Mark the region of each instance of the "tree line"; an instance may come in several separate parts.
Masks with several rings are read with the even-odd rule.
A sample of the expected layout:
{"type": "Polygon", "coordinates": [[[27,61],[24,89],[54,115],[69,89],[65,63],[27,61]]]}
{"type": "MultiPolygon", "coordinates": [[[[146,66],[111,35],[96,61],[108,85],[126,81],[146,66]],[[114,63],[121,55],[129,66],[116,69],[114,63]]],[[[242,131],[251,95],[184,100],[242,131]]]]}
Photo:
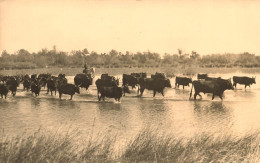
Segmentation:
{"type": "Polygon", "coordinates": [[[117,51],[113,49],[108,53],[98,53],[94,51],[89,53],[88,49],[86,48],[82,50],[76,50],[69,52],[57,51],[55,45],[51,50],[43,49],[36,53],[35,52],[31,53],[23,48],[19,50],[13,54],[9,54],[5,49],[0,58],[0,69],[28,69],[35,68],[58,67],[82,67],[86,63],[91,66],[100,67],[107,67],[105,68],[114,67],[116,68],[123,67],[176,67],[182,65],[204,67],[260,67],[260,56],[246,52],[239,54],[226,53],[224,54],[217,54],[201,55],[195,51],[193,51],[190,53],[185,53],[179,48],[176,54],[167,54],[161,55],[158,53],[148,51],[146,52],[140,52],[132,53],[128,51],[123,53],[117,51]]]}

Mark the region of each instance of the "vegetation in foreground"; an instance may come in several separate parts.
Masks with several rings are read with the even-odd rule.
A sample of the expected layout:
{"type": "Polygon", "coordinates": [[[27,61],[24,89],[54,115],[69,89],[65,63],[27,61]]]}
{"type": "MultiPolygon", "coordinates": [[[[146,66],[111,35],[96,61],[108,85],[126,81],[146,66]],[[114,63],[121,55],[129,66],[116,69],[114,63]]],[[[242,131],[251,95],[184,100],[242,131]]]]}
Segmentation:
{"type": "Polygon", "coordinates": [[[203,135],[187,140],[174,138],[170,135],[162,135],[160,136],[155,133],[148,130],[140,132],[136,137],[126,143],[125,147],[123,147],[116,151],[115,147],[119,140],[116,137],[109,134],[100,134],[100,136],[94,138],[90,136],[84,139],[74,132],[63,135],[56,133],[44,132],[40,131],[28,136],[20,136],[10,139],[4,136],[0,137],[0,162],[182,162],[260,162],[258,132],[241,138],[233,138],[229,136],[211,136],[203,135]]]}

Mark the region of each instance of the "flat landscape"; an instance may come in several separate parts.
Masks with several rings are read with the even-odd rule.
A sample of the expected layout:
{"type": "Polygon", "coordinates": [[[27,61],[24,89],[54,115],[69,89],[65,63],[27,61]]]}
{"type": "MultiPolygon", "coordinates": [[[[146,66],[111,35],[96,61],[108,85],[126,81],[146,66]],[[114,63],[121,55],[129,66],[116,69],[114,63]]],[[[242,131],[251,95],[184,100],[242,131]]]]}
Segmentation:
{"type": "MultiPolygon", "coordinates": [[[[7,99],[1,99],[0,126],[1,130],[0,139],[0,162],[19,162],[23,160],[39,162],[47,160],[51,162],[141,162],[229,162],[259,162],[259,146],[260,112],[259,108],[260,86],[258,82],[245,89],[243,85],[238,85],[236,89],[225,91],[223,101],[216,97],[212,102],[210,94],[202,94],[202,99],[196,100],[189,100],[190,87],[181,88],[174,88],[175,76],[169,79],[173,88],[165,88],[165,97],[158,93],[154,99],[152,91],[145,91],[141,98],[137,93],[137,89],[130,89],[130,93],[123,97],[119,103],[108,97],[105,101],[98,101],[96,84],[90,86],[88,90],[80,89],[80,94],[75,94],[72,101],[69,95],[64,95],[61,100],[55,95],[46,94],[46,88],[40,92],[40,96],[36,97],[30,92],[24,91],[21,83],[19,87],[15,97],[8,95],[7,99]]],[[[235,75],[239,76],[256,76],[256,81],[260,76],[258,70],[250,68],[236,68],[214,69],[205,68],[203,69],[193,70],[194,74],[191,78],[196,79],[196,71],[207,73],[214,77],[220,76],[226,79],[231,78],[235,75]]],[[[5,70],[0,72],[2,75],[30,74],[51,73],[55,75],[65,73],[69,83],[74,83],[74,76],[82,71],[82,68],[53,68],[49,69],[17,70],[5,70]]],[[[94,81],[98,79],[102,73],[108,73],[119,79],[122,86],[122,73],[130,74],[132,72],[147,72],[149,77],[152,73],[169,71],[169,68],[151,68],[147,69],[137,68],[118,68],[106,69],[97,68],[94,81]]],[[[172,69],[172,75],[184,75],[179,71],[172,69]]]]}

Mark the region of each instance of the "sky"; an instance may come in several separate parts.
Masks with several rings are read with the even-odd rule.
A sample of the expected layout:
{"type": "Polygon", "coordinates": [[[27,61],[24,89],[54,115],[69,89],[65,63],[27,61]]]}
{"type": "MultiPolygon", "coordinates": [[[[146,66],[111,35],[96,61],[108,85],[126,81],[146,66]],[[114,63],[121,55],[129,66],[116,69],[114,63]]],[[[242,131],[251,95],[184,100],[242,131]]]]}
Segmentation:
{"type": "Polygon", "coordinates": [[[260,56],[260,1],[256,0],[185,0],[181,1],[173,0],[140,0],[136,1],[132,0],[0,0],[0,52],[6,49],[8,53],[13,53],[21,49],[25,49],[31,52],[37,52],[43,48],[51,49],[55,45],[57,49],[63,51],[80,50],[87,48],[90,52],[95,51],[99,53],[108,52],[112,49],[122,52],[128,51],[133,52],[142,52],[147,51],[156,52],[162,54],[166,53],[173,54],[179,53],[177,49],[182,49],[184,53],[189,53],[195,51],[202,55],[216,53],[236,53],[249,52],[260,56]]]}

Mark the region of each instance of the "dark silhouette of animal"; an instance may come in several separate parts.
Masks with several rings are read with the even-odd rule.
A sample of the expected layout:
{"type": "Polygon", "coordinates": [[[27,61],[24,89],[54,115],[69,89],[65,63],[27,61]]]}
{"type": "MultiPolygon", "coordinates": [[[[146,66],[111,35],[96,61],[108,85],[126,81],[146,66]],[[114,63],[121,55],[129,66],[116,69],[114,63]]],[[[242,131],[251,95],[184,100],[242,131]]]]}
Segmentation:
{"type": "Polygon", "coordinates": [[[155,97],[156,93],[157,92],[161,93],[164,97],[164,88],[167,87],[171,88],[171,84],[169,79],[155,78],[156,79],[149,78],[143,79],[145,78],[141,78],[140,81],[140,87],[141,97],[145,89],[152,90],[153,90],[153,97],[155,97]]]}
{"type": "Polygon", "coordinates": [[[101,74],[101,79],[105,79],[109,77],[109,75],[107,74],[101,74]]]}
{"type": "Polygon", "coordinates": [[[4,76],[2,75],[0,75],[0,83],[4,81],[3,80],[4,76]]]}
{"type": "Polygon", "coordinates": [[[22,79],[23,82],[25,79],[30,79],[29,75],[27,74],[23,75],[22,75],[21,79],[22,79]]]}
{"type": "Polygon", "coordinates": [[[156,72],[156,73],[151,75],[151,78],[154,79],[166,79],[166,77],[164,73],[160,73],[156,72]]]}
{"type": "Polygon", "coordinates": [[[47,84],[47,78],[43,77],[38,77],[37,80],[37,84],[38,82],[40,86],[45,88],[47,84]]]}
{"type": "Polygon", "coordinates": [[[4,83],[8,82],[6,81],[11,77],[9,76],[3,76],[2,78],[2,82],[4,83]]]}
{"type": "Polygon", "coordinates": [[[29,78],[25,78],[23,81],[23,86],[25,91],[25,88],[28,92],[30,90],[31,84],[30,79],[29,78]]]}
{"type": "Polygon", "coordinates": [[[180,77],[176,76],[175,83],[175,88],[178,87],[179,89],[179,85],[182,85],[183,86],[183,90],[185,86],[189,86],[190,83],[192,83],[192,79],[187,77],[180,77]]]}
{"type": "MultiPolygon", "coordinates": [[[[139,85],[140,83],[140,79],[143,78],[147,78],[147,73],[131,73],[130,75],[136,78],[138,82],[139,85]]],[[[139,86],[138,88],[138,94],[139,92],[139,86]]]]}
{"type": "Polygon", "coordinates": [[[59,75],[57,79],[58,84],[57,88],[58,88],[63,85],[66,85],[67,83],[67,78],[66,80],[64,73],[63,75],[59,75]]]}
{"type": "Polygon", "coordinates": [[[53,95],[53,91],[55,91],[55,96],[56,94],[56,93],[58,86],[58,78],[57,77],[53,77],[47,80],[47,94],[48,94],[50,90],[51,94],[52,95],[53,95]]]}
{"type": "Polygon", "coordinates": [[[255,78],[251,77],[253,78],[245,77],[246,76],[241,77],[237,76],[233,76],[233,87],[234,85],[236,89],[236,87],[237,83],[243,85],[245,85],[245,89],[248,85],[250,88],[250,85],[255,84],[256,84],[255,78]]]}
{"type": "Polygon", "coordinates": [[[123,86],[126,86],[127,85],[132,87],[132,89],[136,87],[137,85],[138,87],[138,79],[135,77],[131,75],[123,74],[123,80],[122,78],[123,82],[123,86]]]}
{"type": "MultiPolygon", "coordinates": [[[[129,93],[130,95],[130,89],[129,91],[128,85],[122,85],[122,88],[124,96],[125,96],[125,93],[129,93]]],[[[139,88],[138,89],[139,91],[139,88]]]]}
{"type": "Polygon", "coordinates": [[[206,74],[198,74],[197,77],[197,79],[205,79],[209,76],[206,74]]]}
{"type": "Polygon", "coordinates": [[[74,84],[77,86],[84,88],[86,88],[86,90],[88,89],[92,82],[91,80],[93,80],[87,76],[85,75],[87,74],[77,74],[74,78],[74,84]]]}
{"type": "Polygon", "coordinates": [[[2,84],[0,84],[0,91],[1,97],[2,99],[4,95],[5,98],[6,99],[8,93],[8,89],[6,85],[2,84]]]}
{"type": "Polygon", "coordinates": [[[65,85],[61,85],[58,89],[59,95],[60,100],[62,96],[62,94],[67,94],[71,96],[70,100],[72,100],[73,95],[76,93],[80,94],[79,87],[73,84],[63,84],[65,85]]]}
{"type": "Polygon", "coordinates": [[[16,94],[17,89],[18,85],[18,84],[14,77],[10,77],[6,82],[6,83],[8,90],[10,90],[11,91],[13,96],[17,95],[16,94]]]}
{"type": "Polygon", "coordinates": [[[47,73],[42,73],[44,74],[40,74],[39,73],[38,78],[42,78],[49,79],[51,76],[51,74],[47,73]]]}
{"type": "Polygon", "coordinates": [[[217,80],[222,78],[220,77],[208,77],[208,76],[204,79],[207,80],[211,80],[212,81],[213,80],[217,80]]]}
{"type": "Polygon", "coordinates": [[[52,78],[51,77],[51,74],[47,73],[43,73],[45,74],[39,74],[38,78],[37,79],[38,83],[42,86],[40,87],[44,87],[45,88],[47,84],[48,79],[52,78]]]}
{"type": "Polygon", "coordinates": [[[119,81],[118,77],[117,80],[114,76],[110,76],[107,74],[102,74],[101,77],[102,80],[106,79],[107,80],[115,81],[117,84],[118,85],[119,85],[119,81]]]}
{"type": "Polygon", "coordinates": [[[37,79],[37,74],[32,74],[31,77],[32,81],[36,81],[37,79]]]}
{"type": "Polygon", "coordinates": [[[140,78],[147,78],[147,74],[145,73],[133,73],[129,74],[131,75],[137,78],[137,79],[140,78]]]}
{"type": "Polygon", "coordinates": [[[59,73],[58,78],[66,78],[65,74],[60,74],[59,73]]]}
{"type": "Polygon", "coordinates": [[[195,91],[194,96],[195,101],[198,94],[201,98],[200,92],[207,93],[211,93],[213,94],[212,99],[213,100],[216,95],[220,97],[221,100],[223,100],[222,96],[223,96],[224,91],[230,89],[234,89],[231,82],[231,79],[228,80],[219,78],[215,80],[196,80],[192,82],[192,86],[190,94],[190,98],[191,100],[193,86],[195,91]]]}
{"type": "Polygon", "coordinates": [[[116,80],[112,80],[107,78],[103,79],[97,79],[95,83],[97,88],[97,90],[98,100],[100,97],[99,95],[102,88],[105,87],[117,87],[118,85],[117,86],[117,82],[116,80]]]}
{"type": "Polygon", "coordinates": [[[17,84],[17,87],[19,87],[19,85],[21,82],[21,76],[20,75],[16,75],[12,77],[16,80],[17,84]]]}
{"type": "Polygon", "coordinates": [[[106,97],[111,98],[115,98],[116,101],[120,101],[120,99],[122,96],[123,89],[121,87],[115,86],[113,87],[102,87],[100,90],[100,94],[101,94],[99,98],[99,102],[102,98],[104,102],[105,98],[106,97]]]}
{"type": "Polygon", "coordinates": [[[34,93],[36,97],[39,96],[41,89],[41,85],[40,84],[36,82],[32,82],[31,87],[31,91],[33,95],[34,93]]]}

